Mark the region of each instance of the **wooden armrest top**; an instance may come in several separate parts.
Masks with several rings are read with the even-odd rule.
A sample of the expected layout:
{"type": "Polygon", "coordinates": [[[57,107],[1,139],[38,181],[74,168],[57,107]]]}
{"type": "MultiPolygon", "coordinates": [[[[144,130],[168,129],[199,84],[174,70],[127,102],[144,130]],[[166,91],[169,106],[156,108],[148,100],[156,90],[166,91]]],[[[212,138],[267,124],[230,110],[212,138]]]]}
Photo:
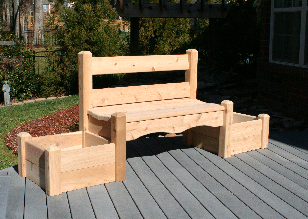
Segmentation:
{"type": "Polygon", "coordinates": [[[217,111],[223,111],[224,107],[218,104],[210,103],[206,103],[198,100],[192,99],[174,99],[172,100],[168,100],[147,102],[128,104],[100,107],[88,110],[88,114],[95,118],[99,120],[109,121],[112,114],[118,112],[122,112],[126,114],[126,121],[130,122],[154,119],[170,117],[185,115],[217,111]]]}

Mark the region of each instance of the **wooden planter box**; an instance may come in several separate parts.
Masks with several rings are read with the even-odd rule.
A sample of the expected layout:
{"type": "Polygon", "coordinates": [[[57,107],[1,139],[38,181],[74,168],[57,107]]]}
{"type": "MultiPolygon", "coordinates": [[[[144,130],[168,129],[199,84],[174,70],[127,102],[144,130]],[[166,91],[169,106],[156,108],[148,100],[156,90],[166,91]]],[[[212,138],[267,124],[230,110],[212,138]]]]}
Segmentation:
{"type": "MultiPolygon", "coordinates": [[[[228,152],[226,157],[236,154],[249,151],[268,147],[269,127],[269,116],[266,114],[261,114],[257,117],[238,113],[233,113],[233,121],[229,131],[230,135],[230,144],[227,150],[228,152]]],[[[218,154],[219,152],[219,146],[222,140],[221,131],[222,127],[214,127],[204,126],[202,127],[196,127],[192,129],[193,135],[193,145],[208,151],[218,154]]]]}
{"type": "Polygon", "coordinates": [[[52,196],[60,194],[64,192],[91,186],[115,181],[115,145],[109,142],[105,139],[97,135],[87,132],[80,132],[52,135],[40,137],[31,137],[30,134],[23,132],[18,135],[18,160],[19,158],[18,168],[19,174],[23,177],[27,177],[44,189],[48,195],[52,196]],[[84,142],[83,140],[84,133],[84,142]]]}

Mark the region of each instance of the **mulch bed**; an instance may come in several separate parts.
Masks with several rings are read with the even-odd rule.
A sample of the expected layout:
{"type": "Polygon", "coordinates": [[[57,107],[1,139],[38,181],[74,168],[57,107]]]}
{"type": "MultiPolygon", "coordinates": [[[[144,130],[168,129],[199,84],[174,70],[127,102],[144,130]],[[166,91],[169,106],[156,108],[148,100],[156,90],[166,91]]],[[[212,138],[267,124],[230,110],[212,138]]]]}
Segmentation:
{"type": "Polygon", "coordinates": [[[17,155],[18,153],[17,135],[21,132],[27,132],[33,137],[37,137],[41,136],[57,134],[66,133],[79,130],[78,129],[79,113],[79,109],[78,105],[73,107],[62,110],[29,122],[17,127],[16,127],[7,134],[4,141],[7,146],[14,152],[12,153],[17,155]]]}

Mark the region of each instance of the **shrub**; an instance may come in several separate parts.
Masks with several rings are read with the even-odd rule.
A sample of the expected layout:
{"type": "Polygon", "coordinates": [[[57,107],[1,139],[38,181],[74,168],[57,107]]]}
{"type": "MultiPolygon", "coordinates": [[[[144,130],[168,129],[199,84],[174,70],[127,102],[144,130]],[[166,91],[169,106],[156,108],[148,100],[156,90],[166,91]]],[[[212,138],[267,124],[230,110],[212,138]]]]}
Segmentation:
{"type": "MultiPolygon", "coordinates": [[[[118,26],[111,22],[116,19],[116,13],[107,0],[82,0],[74,1],[74,7],[69,9],[63,1],[55,0],[55,13],[50,16],[48,24],[50,28],[54,31],[54,35],[59,47],[55,52],[49,54],[48,60],[48,67],[46,70],[46,79],[44,79],[45,83],[53,79],[55,82],[53,86],[55,90],[61,89],[68,94],[74,94],[78,92],[78,53],[81,51],[91,51],[94,57],[103,56],[124,55],[127,47],[123,47],[123,37],[121,37],[118,26]]],[[[50,92],[54,92],[52,88],[46,83],[43,90],[44,92],[49,87],[50,92]]]]}
{"type": "MultiPolygon", "coordinates": [[[[34,66],[33,51],[25,49],[25,45],[24,42],[17,40],[13,34],[7,34],[3,35],[0,35],[0,41],[14,41],[16,45],[8,46],[0,46],[0,79],[1,89],[6,80],[10,86],[11,90],[10,94],[12,99],[15,98],[21,100],[33,97],[38,96],[40,91],[39,89],[40,79],[39,75],[35,74],[34,66]]],[[[3,95],[0,96],[3,97],[3,95]]]]}

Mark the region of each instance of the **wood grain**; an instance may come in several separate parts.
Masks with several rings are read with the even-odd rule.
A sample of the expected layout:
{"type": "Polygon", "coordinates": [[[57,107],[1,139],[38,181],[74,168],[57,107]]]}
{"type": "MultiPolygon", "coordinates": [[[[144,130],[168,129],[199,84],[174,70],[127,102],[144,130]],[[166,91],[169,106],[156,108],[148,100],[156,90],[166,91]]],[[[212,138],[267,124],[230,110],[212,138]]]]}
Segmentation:
{"type": "Polygon", "coordinates": [[[186,70],[189,68],[188,63],[188,59],[186,54],[181,55],[159,55],[137,56],[127,56],[105,57],[92,57],[92,75],[107,74],[129,73],[144,72],[168,71],[179,70],[186,70]]]}
{"type": "Polygon", "coordinates": [[[102,106],[114,105],[118,104],[135,103],[149,101],[162,100],[169,99],[182,98],[189,97],[190,88],[189,83],[183,82],[181,83],[172,83],[162,84],[146,85],[123,87],[110,88],[98,89],[93,89],[92,91],[93,107],[102,106]]]}

